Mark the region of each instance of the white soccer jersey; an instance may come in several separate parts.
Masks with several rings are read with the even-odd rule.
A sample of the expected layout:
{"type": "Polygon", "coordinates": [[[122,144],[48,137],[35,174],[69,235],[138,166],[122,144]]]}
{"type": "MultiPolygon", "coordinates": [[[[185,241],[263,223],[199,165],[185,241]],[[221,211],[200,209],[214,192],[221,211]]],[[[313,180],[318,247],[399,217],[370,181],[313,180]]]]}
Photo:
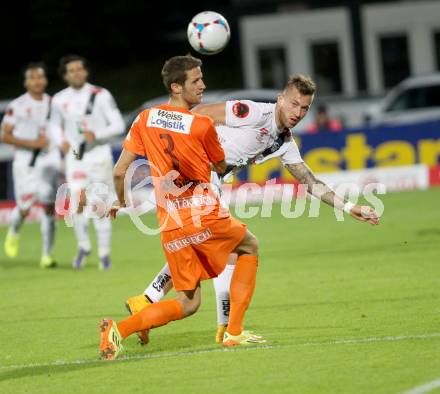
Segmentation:
{"type": "Polygon", "coordinates": [[[58,136],[58,142],[60,145],[64,138],[70,143],[70,159],[74,158],[75,153],[79,153],[80,145],[85,141],[83,130],[89,130],[95,133],[96,139],[94,143],[88,144],[82,160],[85,162],[99,162],[107,158],[111,158],[111,149],[109,143],[109,138],[124,131],[124,123],[120,112],[112,96],[108,90],[87,83],[80,89],[76,89],[69,87],[59,92],[53,97],[52,104],[52,110],[50,122],[50,126],[53,133],[58,136]],[[93,106],[90,100],[92,93],[96,93],[93,106]],[[91,114],[86,113],[89,105],[91,114]]]}
{"type": "MultiPolygon", "coordinates": [[[[13,126],[13,136],[20,139],[31,140],[37,140],[41,132],[47,132],[48,116],[50,101],[50,97],[44,93],[42,100],[35,100],[29,93],[25,93],[14,100],[8,106],[1,124],[8,124],[13,126]]],[[[14,156],[14,163],[26,166],[31,162],[33,153],[32,150],[18,147],[16,146],[14,156]]],[[[56,151],[56,144],[48,134],[49,141],[49,145],[46,149],[42,150],[37,159],[50,153],[56,151]]]]}
{"type": "Polygon", "coordinates": [[[258,163],[264,161],[266,156],[270,154],[270,157],[279,157],[283,164],[294,164],[303,162],[296,143],[292,138],[289,142],[283,143],[285,138],[290,137],[290,132],[287,128],[279,130],[275,121],[275,104],[267,103],[259,103],[248,100],[243,100],[239,101],[230,101],[226,102],[226,125],[216,125],[217,132],[222,146],[225,152],[227,165],[242,166],[256,162],[258,163]]]}

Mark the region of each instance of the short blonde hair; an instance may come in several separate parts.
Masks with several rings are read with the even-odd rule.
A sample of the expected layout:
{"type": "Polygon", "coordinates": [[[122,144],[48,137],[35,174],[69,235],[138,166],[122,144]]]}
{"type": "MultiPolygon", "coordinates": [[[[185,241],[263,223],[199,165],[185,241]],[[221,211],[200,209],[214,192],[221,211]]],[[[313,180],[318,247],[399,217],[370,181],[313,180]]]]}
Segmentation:
{"type": "Polygon", "coordinates": [[[303,75],[304,74],[296,74],[292,76],[291,76],[288,81],[285,87],[284,91],[292,87],[294,87],[303,95],[312,95],[315,93],[316,89],[316,85],[314,81],[313,81],[311,77],[303,75]]]}

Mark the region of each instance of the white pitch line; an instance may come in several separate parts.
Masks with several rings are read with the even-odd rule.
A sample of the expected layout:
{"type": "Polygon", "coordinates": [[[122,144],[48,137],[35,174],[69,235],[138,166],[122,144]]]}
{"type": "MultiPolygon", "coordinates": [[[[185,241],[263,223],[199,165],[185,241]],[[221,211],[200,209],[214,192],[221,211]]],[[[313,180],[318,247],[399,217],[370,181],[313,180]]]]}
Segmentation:
{"type": "Polygon", "coordinates": [[[403,394],[422,394],[427,393],[437,388],[440,388],[440,378],[411,389],[402,393],[403,394]]]}
{"type": "MultiPolygon", "coordinates": [[[[111,362],[131,361],[135,360],[152,359],[175,357],[190,356],[202,354],[206,353],[223,352],[249,351],[258,350],[263,350],[289,346],[287,345],[282,346],[274,345],[261,345],[253,347],[244,347],[228,349],[221,347],[211,349],[199,350],[184,352],[173,352],[154,354],[148,354],[132,356],[122,356],[111,362]]],[[[88,360],[70,360],[72,361],[59,360],[48,363],[35,363],[16,365],[10,365],[0,366],[0,370],[13,369],[20,369],[44,367],[63,366],[108,363],[110,362],[98,359],[92,360],[88,360]]]]}
{"type": "MultiPolygon", "coordinates": [[[[260,345],[253,347],[241,347],[230,349],[226,349],[221,347],[217,348],[182,352],[173,352],[154,354],[147,354],[131,356],[122,356],[112,362],[120,362],[127,361],[166,358],[187,356],[191,356],[208,353],[230,352],[253,351],[268,350],[272,349],[302,346],[342,345],[347,344],[369,344],[381,342],[388,342],[408,340],[430,339],[440,337],[440,333],[425,334],[404,336],[373,337],[354,339],[345,339],[328,341],[299,343],[266,345],[260,345]]],[[[12,365],[0,365],[0,370],[34,368],[92,364],[105,363],[109,361],[84,359],[86,360],[70,360],[72,361],[59,360],[47,363],[35,363],[12,365]]]]}
{"type": "Polygon", "coordinates": [[[367,343],[386,342],[406,340],[417,339],[429,339],[437,337],[440,337],[440,333],[432,333],[430,334],[425,334],[405,336],[394,336],[378,337],[374,337],[355,339],[337,340],[333,341],[319,342],[306,343],[303,345],[323,345],[346,344],[354,344],[367,343]]]}

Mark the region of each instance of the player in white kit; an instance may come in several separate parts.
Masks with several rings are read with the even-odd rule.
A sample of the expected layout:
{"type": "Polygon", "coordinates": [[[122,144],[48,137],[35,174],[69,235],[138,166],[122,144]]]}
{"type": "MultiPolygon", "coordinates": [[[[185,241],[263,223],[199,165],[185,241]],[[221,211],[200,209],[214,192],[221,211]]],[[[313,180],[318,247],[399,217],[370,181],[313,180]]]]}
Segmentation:
{"type": "MultiPolygon", "coordinates": [[[[111,137],[120,134],[124,131],[124,123],[120,112],[112,96],[108,90],[93,85],[87,82],[88,76],[88,70],[85,58],[75,55],[69,55],[60,60],[60,73],[69,86],[56,94],[53,98],[50,126],[54,134],[58,135],[59,145],[65,154],[66,166],[66,177],[71,193],[71,203],[77,208],[73,218],[74,229],[78,245],[78,252],[72,263],[73,268],[80,269],[91,251],[91,244],[88,229],[89,218],[82,214],[86,199],[86,190],[88,202],[93,199],[92,188],[98,184],[104,185],[103,198],[108,198],[113,192],[113,178],[112,174],[113,162],[111,147],[109,141],[111,137]]],[[[111,220],[107,217],[93,218],[98,242],[98,253],[100,260],[100,269],[110,269],[111,220]]]]}
{"type": "MultiPolygon", "coordinates": [[[[308,192],[329,205],[348,212],[356,219],[374,224],[378,223],[377,215],[371,207],[355,205],[338,196],[325,184],[318,180],[302,159],[297,145],[291,135],[290,129],[296,126],[306,115],[312,103],[315,90],[315,83],[309,78],[298,74],[290,78],[284,90],[277,100],[276,104],[258,103],[249,100],[231,101],[224,103],[202,105],[195,107],[193,111],[213,118],[221,144],[224,150],[229,170],[255,163],[257,164],[277,156],[290,173],[302,184],[307,185],[308,192]]],[[[141,295],[132,297],[127,300],[126,305],[130,313],[135,313],[147,306],[152,302],[158,302],[172,287],[172,279],[167,263],[141,295]]],[[[229,288],[234,270],[232,255],[230,262],[225,269],[214,281],[216,296],[218,325],[216,341],[221,342],[228,321],[229,309],[229,288]]],[[[148,332],[143,332],[138,334],[142,343],[146,343],[148,339],[148,332]]]]}
{"type": "Polygon", "coordinates": [[[4,247],[6,255],[11,258],[15,258],[19,251],[19,231],[34,202],[40,203],[44,209],[41,218],[41,231],[43,243],[40,267],[45,268],[55,267],[56,263],[52,256],[55,231],[54,205],[61,167],[61,159],[59,150],[53,140],[48,136],[47,131],[48,118],[50,114],[50,97],[45,92],[48,83],[46,75],[45,66],[41,63],[31,63],[26,67],[24,75],[25,79],[24,84],[27,92],[14,100],[9,104],[2,122],[2,141],[15,147],[14,157],[12,165],[16,206],[12,211],[11,224],[6,237],[4,247]]]}

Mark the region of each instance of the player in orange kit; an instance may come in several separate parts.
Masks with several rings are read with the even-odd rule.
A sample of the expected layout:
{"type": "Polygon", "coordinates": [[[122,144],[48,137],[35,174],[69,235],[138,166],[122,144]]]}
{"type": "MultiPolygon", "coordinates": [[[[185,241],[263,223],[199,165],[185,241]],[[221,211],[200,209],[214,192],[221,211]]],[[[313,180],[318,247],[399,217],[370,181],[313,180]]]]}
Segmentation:
{"type": "Polygon", "coordinates": [[[215,277],[223,271],[230,253],[237,253],[238,257],[231,285],[231,305],[229,323],[223,339],[223,346],[247,345],[264,341],[258,336],[242,329],[243,320],[254,291],[258,261],[258,242],[242,223],[231,217],[220,205],[217,195],[210,188],[211,165],[219,173],[224,173],[226,166],[224,152],[220,144],[211,118],[191,113],[189,108],[200,103],[205,86],[202,77],[200,60],[188,55],[173,57],[167,61],[162,70],[163,81],[170,94],[169,103],[143,111],[134,122],[123,145],[123,150],[114,170],[114,176],[119,205],[111,208],[110,215],[114,217],[121,207],[125,207],[124,192],[124,177],[131,163],[140,155],[148,157],[155,188],[158,218],[161,229],[161,240],[173,279],[176,295],[172,300],[161,301],[118,323],[109,318],[102,319],[99,324],[101,336],[100,351],[102,359],[114,359],[122,348],[121,341],[133,333],[161,326],[171,321],[182,319],[196,312],[201,302],[200,281],[215,277]]]}

